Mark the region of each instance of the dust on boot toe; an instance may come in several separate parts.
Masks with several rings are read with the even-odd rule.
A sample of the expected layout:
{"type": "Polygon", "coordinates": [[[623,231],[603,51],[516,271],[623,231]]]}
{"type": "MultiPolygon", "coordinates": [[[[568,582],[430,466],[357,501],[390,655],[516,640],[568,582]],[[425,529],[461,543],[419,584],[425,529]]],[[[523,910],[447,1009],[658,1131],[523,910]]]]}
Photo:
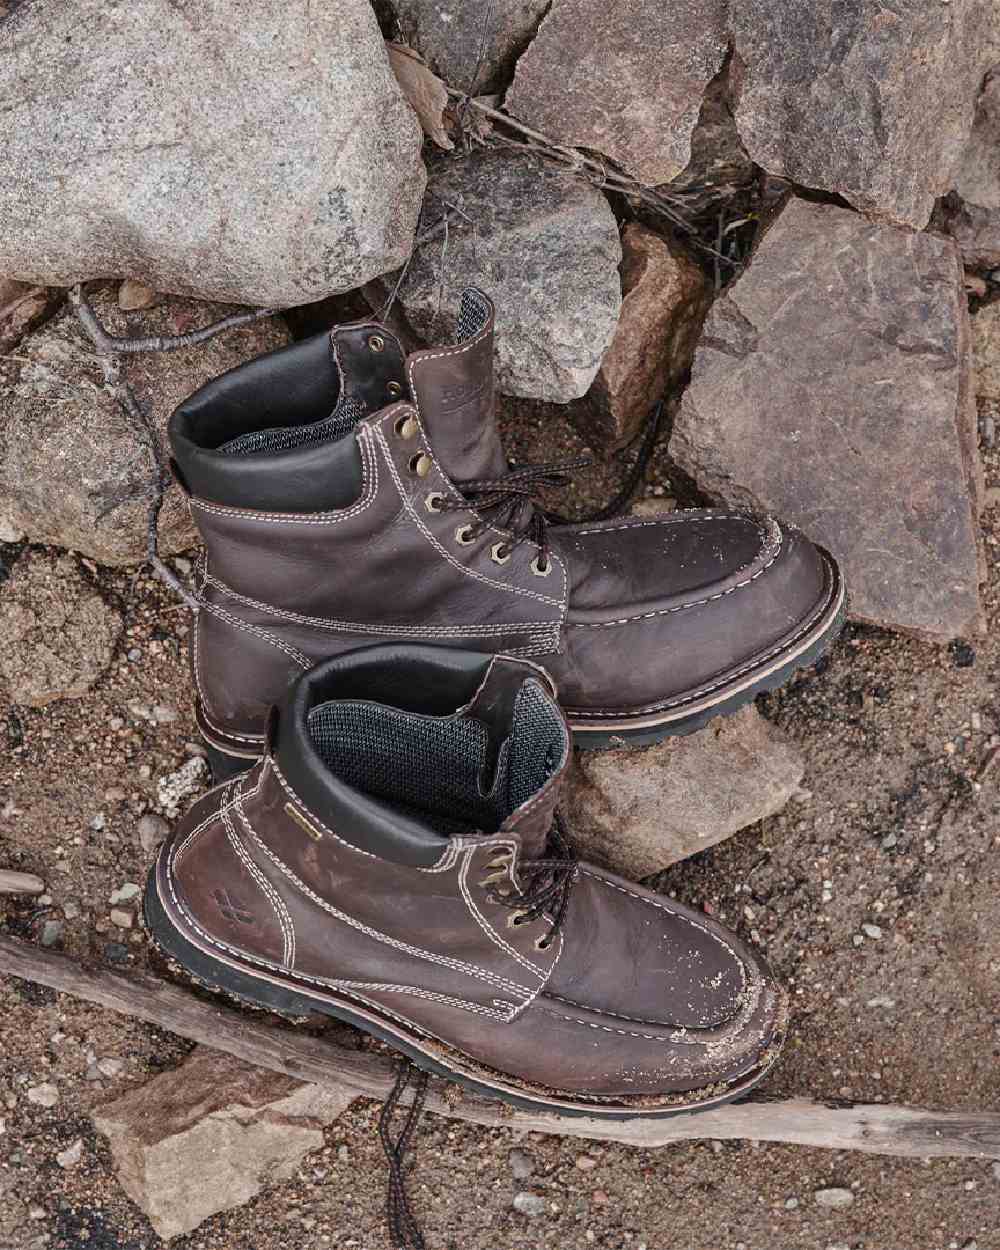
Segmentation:
{"type": "Polygon", "coordinates": [[[147,890],[146,924],[163,950],[202,981],[261,1005],[293,1014],[325,1013],[350,1022],[397,1047],[420,1066],[514,1103],[570,1114],[663,1115],[712,1105],[748,1090],[775,1061],[784,1025],[784,996],[759,958],[732,934],[702,915],[574,858],[555,809],[570,750],[570,734],[545,672],[530,662],[451,649],[400,644],[365,648],[328,661],[298,679],[273,713],[266,752],[253,768],[202,798],[162,847],[147,890]]]}

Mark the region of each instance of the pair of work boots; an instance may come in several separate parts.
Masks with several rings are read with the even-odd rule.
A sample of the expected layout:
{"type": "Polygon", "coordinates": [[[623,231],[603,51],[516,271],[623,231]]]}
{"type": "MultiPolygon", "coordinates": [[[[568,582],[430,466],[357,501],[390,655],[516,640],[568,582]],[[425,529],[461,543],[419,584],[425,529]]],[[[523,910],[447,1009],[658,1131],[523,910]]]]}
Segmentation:
{"type": "Polygon", "coordinates": [[[381,323],[352,323],[249,363],[205,386],[175,412],[170,429],[175,468],[206,543],[191,636],[198,719],[220,783],[199,801],[162,848],[146,892],[146,924],[163,949],[203,982],[279,1012],[333,1015],[389,1042],[422,1067],[518,1105],[597,1117],[657,1116],[714,1105],[747,1091],[775,1061],[784,1027],[785,1000],[760,958],[714,921],[574,858],[555,808],[572,747],[654,740],[691,729],[771,688],[818,655],[840,627],[845,593],[834,561],[789,526],[727,510],[695,510],[646,519],[554,525],[531,497],[553,468],[508,468],[493,415],[493,307],[480,291],[464,293],[455,345],[407,354],[381,323]]]}

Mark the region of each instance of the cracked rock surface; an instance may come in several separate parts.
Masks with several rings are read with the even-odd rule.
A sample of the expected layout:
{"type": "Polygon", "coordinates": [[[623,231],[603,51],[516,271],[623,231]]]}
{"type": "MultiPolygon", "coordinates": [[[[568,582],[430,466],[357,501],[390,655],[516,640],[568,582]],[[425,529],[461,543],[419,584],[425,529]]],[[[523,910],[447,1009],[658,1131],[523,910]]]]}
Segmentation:
{"type": "Polygon", "coordinates": [[[11,703],[39,707],[59,699],[79,697],[86,693],[109,665],[123,627],[121,615],[103,599],[70,556],[33,553],[19,560],[11,577],[0,589],[0,688],[5,687],[11,703]]]}
{"type": "Polygon", "coordinates": [[[1000,266],[1000,65],[996,65],[987,77],[978,101],[973,129],[958,166],[954,183],[958,204],[948,206],[943,227],[957,240],[966,264],[974,267],[993,268],[1000,266]]]}
{"type": "Polygon", "coordinates": [[[0,27],[0,95],[6,106],[0,141],[0,273],[52,286],[115,275],[132,277],[162,291],[254,305],[296,305],[356,286],[403,262],[410,248],[424,184],[420,127],[397,87],[372,9],[366,0],[293,1],[277,7],[239,0],[190,7],[165,0],[137,0],[124,8],[96,0],[20,5],[0,27]]]}
{"type": "Polygon", "coordinates": [[[748,270],[709,313],[670,445],[672,457],[715,499],[775,512],[830,549],[844,566],[852,614],[864,621],[945,640],[981,628],[978,510],[980,476],[971,385],[970,333],[961,265],[951,240],[873,224],[843,209],[793,199],[766,236],[748,270]]]}
{"type": "Polygon", "coordinates": [[[480,286],[495,301],[497,387],[504,394],[564,403],[585,394],[613,337],[621,305],[621,247],[616,220],[606,198],[598,189],[532,157],[518,157],[500,152],[478,152],[462,159],[440,159],[432,165],[425,228],[431,227],[449,208],[448,246],[439,235],[416,250],[398,299],[417,335],[432,343],[452,341],[450,318],[466,285],[480,286]]]}
{"type": "MultiPolygon", "coordinates": [[[[106,388],[100,362],[73,312],[68,308],[21,343],[14,358],[0,361],[0,533],[25,534],[31,542],[52,543],[78,551],[105,564],[128,564],[145,558],[150,458],[141,435],[106,388]]],[[[230,330],[205,344],[164,354],[139,354],[127,357],[124,367],[139,400],[163,440],[168,415],[190,392],[226,370],[289,341],[282,323],[270,319],[230,330]]],[[[109,332],[116,335],[175,334],[195,330],[238,309],[167,298],[154,310],[130,316],[119,311],[113,288],[94,294],[94,309],[109,332]]],[[[165,553],[183,550],[196,542],[196,532],[179,487],[170,484],[159,520],[159,540],[165,553]]]]}
{"type": "Polygon", "coordinates": [[[664,20],[664,7],[655,0],[633,0],[611,5],[599,0],[554,0],[533,42],[517,63],[514,83],[504,102],[510,112],[560,143],[594,149],[608,156],[645,184],[668,182],[686,167],[691,157],[691,138],[707,86],[722,66],[727,46],[724,0],[683,0],[670,6],[669,20],[664,20]]]}

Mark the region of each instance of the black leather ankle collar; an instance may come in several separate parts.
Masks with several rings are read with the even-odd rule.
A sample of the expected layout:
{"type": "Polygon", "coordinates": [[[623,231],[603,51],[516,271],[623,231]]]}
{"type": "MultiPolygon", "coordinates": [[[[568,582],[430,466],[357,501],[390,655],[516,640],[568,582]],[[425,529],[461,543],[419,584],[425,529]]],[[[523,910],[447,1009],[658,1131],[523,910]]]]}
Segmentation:
{"type": "Polygon", "coordinates": [[[393,862],[428,868],[440,859],[447,838],[424,822],[397,811],[340,781],[323,761],[312,742],[308,727],[309,712],[330,700],[365,700],[427,715],[449,715],[473,703],[492,664],[523,668],[524,678],[537,676],[529,666],[481,653],[414,644],[372,646],[348,652],[317,665],[294,683],[277,706],[269,730],[272,752],[285,777],[304,805],[342,838],[361,849],[393,862]]]}

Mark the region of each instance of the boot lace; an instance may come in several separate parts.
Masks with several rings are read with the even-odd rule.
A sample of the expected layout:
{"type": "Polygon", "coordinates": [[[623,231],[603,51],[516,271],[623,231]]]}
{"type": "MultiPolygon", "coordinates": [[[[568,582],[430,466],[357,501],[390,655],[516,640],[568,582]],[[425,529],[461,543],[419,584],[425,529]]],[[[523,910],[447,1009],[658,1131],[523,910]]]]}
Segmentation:
{"type": "Polygon", "coordinates": [[[538,920],[542,915],[547,915],[550,921],[548,931],[536,944],[540,949],[548,949],[562,925],[567,911],[571,887],[577,872],[577,857],[568,837],[561,816],[556,812],[548,837],[546,847],[547,855],[543,858],[522,860],[518,865],[518,873],[521,883],[520,888],[498,887],[487,891],[491,901],[512,909],[514,913],[512,923],[516,926],[538,920]]]}
{"type": "Polygon", "coordinates": [[[479,515],[464,528],[467,541],[473,541],[492,526],[507,531],[509,538],[495,546],[494,555],[503,562],[520,543],[530,542],[538,547],[537,571],[544,576],[549,570],[548,526],[563,520],[544,510],[536,498],[539,489],[565,487],[570,484],[572,472],[593,463],[588,456],[570,460],[523,466],[497,478],[472,479],[454,483],[464,498],[441,497],[436,504],[441,511],[464,511],[471,508],[479,515]]]}

